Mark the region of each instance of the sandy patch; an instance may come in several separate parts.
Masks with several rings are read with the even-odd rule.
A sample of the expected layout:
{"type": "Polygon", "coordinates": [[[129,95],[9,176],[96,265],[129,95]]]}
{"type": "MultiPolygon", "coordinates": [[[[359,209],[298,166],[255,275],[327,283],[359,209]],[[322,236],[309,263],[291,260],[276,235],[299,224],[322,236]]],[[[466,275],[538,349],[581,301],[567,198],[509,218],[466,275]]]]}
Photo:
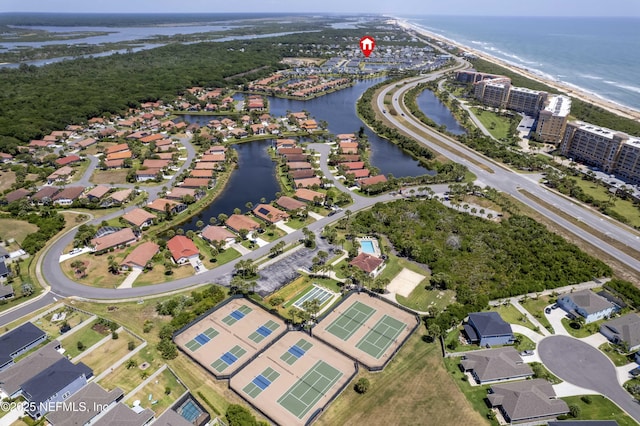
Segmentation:
{"type": "Polygon", "coordinates": [[[398,294],[404,297],[409,297],[410,294],[414,289],[425,277],[425,276],[412,271],[404,267],[403,269],[390,283],[387,287],[387,290],[392,293],[398,294]]]}

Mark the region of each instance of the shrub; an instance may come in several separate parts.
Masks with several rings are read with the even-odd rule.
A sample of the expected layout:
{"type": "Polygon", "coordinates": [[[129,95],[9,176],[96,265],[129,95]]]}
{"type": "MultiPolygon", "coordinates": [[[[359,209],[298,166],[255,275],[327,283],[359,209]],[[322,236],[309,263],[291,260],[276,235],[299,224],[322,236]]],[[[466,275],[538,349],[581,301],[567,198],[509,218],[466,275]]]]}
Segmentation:
{"type": "Polygon", "coordinates": [[[117,340],[119,337],[118,333],[114,331],[112,333],[112,338],[113,340],[117,340]]]}
{"type": "Polygon", "coordinates": [[[232,404],[227,408],[226,417],[229,426],[253,426],[257,425],[255,417],[251,414],[249,410],[243,406],[235,404],[232,404]]]}
{"type": "Polygon", "coordinates": [[[592,400],[590,396],[589,395],[585,395],[581,397],[581,400],[586,404],[591,404],[592,400]]]}
{"type": "Polygon", "coordinates": [[[78,341],[77,344],[77,348],[79,351],[83,351],[85,348],[85,346],[83,342],[82,341],[78,341]]]}
{"type": "Polygon", "coordinates": [[[369,390],[370,384],[369,380],[366,378],[361,378],[355,383],[354,388],[355,391],[360,394],[364,394],[369,390]]]}
{"type": "Polygon", "coordinates": [[[164,391],[165,395],[169,395],[171,392],[171,388],[167,386],[164,391]]]}
{"type": "Polygon", "coordinates": [[[134,350],[136,345],[135,346],[135,342],[131,341],[129,341],[128,344],[128,350],[130,351],[134,350]]]}
{"type": "Polygon", "coordinates": [[[575,405],[571,405],[570,407],[569,405],[569,410],[572,417],[576,418],[580,416],[581,412],[581,410],[579,406],[575,405]]]}

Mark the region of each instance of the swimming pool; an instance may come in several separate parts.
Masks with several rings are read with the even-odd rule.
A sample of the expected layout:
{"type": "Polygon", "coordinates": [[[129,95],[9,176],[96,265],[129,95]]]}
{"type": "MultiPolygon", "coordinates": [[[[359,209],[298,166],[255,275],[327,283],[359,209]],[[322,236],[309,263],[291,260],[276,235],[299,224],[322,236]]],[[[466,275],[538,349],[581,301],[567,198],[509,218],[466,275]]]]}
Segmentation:
{"type": "Polygon", "coordinates": [[[178,412],[184,418],[189,422],[193,423],[202,413],[200,409],[196,405],[193,401],[187,400],[182,406],[178,412]]]}
{"type": "Polygon", "coordinates": [[[376,253],[373,242],[372,241],[364,240],[360,240],[359,242],[362,252],[369,254],[374,254],[376,253]]]}

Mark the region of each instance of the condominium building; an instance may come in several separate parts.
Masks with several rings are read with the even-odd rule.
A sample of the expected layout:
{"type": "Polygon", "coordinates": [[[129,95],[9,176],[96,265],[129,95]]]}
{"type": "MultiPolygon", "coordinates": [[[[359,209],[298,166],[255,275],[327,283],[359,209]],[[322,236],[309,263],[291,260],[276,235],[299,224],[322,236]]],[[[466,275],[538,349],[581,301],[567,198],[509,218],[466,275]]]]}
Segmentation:
{"type": "Polygon", "coordinates": [[[504,77],[491,79],[483,80],[475,84],[474,93],[475,97],[484,104],[496,108],[506,108],[509,93],[511,86],[511,79],[504,77]]]}
{"type": "Polygon", "coordinates": [[[537,139],[543,142],[556,144],[560,142],[565,132],[567,121],[571,106],[571,100],[569,97],[557,95],[559,96],[550,96],[545,104],[544,109],[540,111],[536,129],[536,135],[537,139]]]}
{"type": "Polygon", "coordinates": [[[631,137],[627,134],[581,122],[573,122],[567,124],[560,148],[562,154],[580,162],[601,168],[604,172],[614,174],[627,181],[635,184],[640,183],[640,139],[631,137]]]}
{"type": "Polygon", "coordinates": [[[456,71],[456,81],[463,83],[470,83],[474,84],[482,80],[500,78],[504,76],[479,72],[471,70],[464,70],[462,71],[456,71]]]}
{"type": "Polygon", "coordinates": [[[522,87],[510,87],[507,103],[507,108],[519,112],[526,114],[530,116],[536,117],[542,108],[546,99],[548,94],[546,92],[534,90],[522,87]]]}

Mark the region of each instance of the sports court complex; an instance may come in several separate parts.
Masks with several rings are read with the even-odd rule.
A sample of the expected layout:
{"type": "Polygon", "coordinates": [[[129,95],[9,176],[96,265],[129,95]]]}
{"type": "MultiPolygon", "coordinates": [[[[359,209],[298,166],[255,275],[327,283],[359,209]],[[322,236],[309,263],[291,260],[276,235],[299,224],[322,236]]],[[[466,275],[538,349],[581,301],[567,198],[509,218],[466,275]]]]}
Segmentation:
{"type": "Polygon", "coordinates": [[[379,369],[384,367],[398,349],[419,324],[419,318],[415,315],[397,307],[388,302],[370,294],[364,292],[356,294],[352,294],[325,316],[313,329],[314,336],[334,346],[370,369],[379,369]]]}
{"type": "Polygon", "coordinates": [[[210,371],[218,378],[230,376],[244,364],[249,359],[286,331],[286,326],[283,320],[273,315],[246,299],[238,298],[233,299],[203,317],[175,336],[175,343],[187,354],[210,371]]]}
{"type": "Polygon", "coordinates": [[[329,403],[352,379],[357,371],[356,363],[350,359],[317,339],[310,337],[307,333],[291,330],[230,379],[231,388],[275,422],[282,425],[303,425],[313,418],[315,413],[329,403]]]}

